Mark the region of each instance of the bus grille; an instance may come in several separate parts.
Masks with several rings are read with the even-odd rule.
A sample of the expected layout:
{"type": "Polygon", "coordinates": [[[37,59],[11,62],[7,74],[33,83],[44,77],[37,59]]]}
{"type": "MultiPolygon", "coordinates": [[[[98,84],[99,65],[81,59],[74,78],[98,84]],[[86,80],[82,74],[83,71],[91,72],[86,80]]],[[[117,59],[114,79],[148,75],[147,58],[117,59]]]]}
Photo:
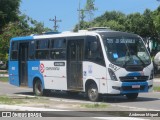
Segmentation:
{"type": "Polygon", "coordinates": [[[144,67],[142,66],[127,66],[125,69],[128,71],[142,71],[144,67]]]}
{"type": "Polygon", "coordinates": [[[124,77],[119,77],[122,83],[123,82],[144,82],[148,80],[148,76],[126,76],[124,77]]]}

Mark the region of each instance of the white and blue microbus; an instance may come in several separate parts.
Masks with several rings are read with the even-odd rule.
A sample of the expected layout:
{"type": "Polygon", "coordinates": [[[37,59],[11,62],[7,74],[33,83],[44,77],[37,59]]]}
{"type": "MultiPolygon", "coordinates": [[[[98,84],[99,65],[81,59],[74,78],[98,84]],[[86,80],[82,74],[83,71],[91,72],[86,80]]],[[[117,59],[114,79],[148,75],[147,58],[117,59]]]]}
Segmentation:
{"type": "Polygon", "coordinates": [[[152,91],[153,87],[153,67],[148,50],[147,50],[141,37],[135,34],[123,32],[107,30],[89,30],[91,31],[86,31],[74,33],[75,32],[70,32],[55,34],[47,34],[31,36],[11,38],[10,43],[9,66],[9,80],[10,84],[18,86],[27,86],[33,88],[33,92],[37,95],[42,95],[48,92],[48,90],[56,90],[72,92],[87,92],[88,98],[92,101],[97,101],[100,95],[107,94],[116,94],[125,95],[129,99],[136,99],[139,93],[152,91]]]}

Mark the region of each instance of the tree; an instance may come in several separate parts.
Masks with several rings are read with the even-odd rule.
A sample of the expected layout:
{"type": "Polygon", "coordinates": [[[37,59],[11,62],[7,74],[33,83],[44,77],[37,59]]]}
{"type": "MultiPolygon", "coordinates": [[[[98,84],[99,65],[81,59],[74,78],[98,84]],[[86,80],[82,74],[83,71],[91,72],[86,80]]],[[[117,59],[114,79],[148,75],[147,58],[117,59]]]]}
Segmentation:
{"type": "Polygon", "coordinates": [[[9,23],[9,22],[18,20],[19,7],[20,3],[21,0],[0,0],[0,34],[2,30],[2,27],[9,23]]]}
{"type": "Polygon", "coordinates": [[[153,24],[154,24],[157,35],[159,42],[160,40],[160,6],[157,8],[158,9],[153,12],[153,17],[152,15],[153,19],[153,24]]]}
{"type": "Polygon", "coordinates": [[[94,11],[96,11],[98,9],[96,8],[94,2],[95,4],[95,0],[87,0],[85,8],[86,12],[89,16],[89,21],[91,21],[92,20],[94,15],[94,11]]]}
{"type": "Polygon", "coordinates": [[[10,22],[9,24],[5,25],[4,29],[2,30],[3,34],[0,35],[0,60],[5,61],[7,61],[8,57],[7,59],[8,56],[7,56],[9,49],[9,42],[11,38],[11,37],[20,35],[22,32],[20,31],[23,31],[19,28],[18,23],[12,23],[10,22]]]}

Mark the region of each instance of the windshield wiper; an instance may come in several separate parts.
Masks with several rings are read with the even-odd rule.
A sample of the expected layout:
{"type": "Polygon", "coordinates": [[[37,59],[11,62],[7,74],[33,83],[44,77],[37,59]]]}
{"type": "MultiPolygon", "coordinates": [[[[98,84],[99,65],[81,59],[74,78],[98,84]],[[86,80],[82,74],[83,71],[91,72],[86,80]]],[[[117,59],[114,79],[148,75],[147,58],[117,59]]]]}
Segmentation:
{"type": "Polygon", "coordinates": [[[143,67],[147,66],[146,65],[142,59],[136,54],[134,55],[139,59],[142,64],[143,67]]]}
{"type": "Polygon", "coordinates": [[[129,56],[129,51],[127,49],[125,56],[124,64],[122,65],[125,69],[127,64],[130,60],[130,56],[128,61],[127,59],[127,56],[129,56]]]}
{"type": "Polygon", "coordinates": [[[124,42],[127,50],[125,56],[125,60],[123,66],[125,69],[127,64],[130,60],[131,58],[131,55],[128,47],[126,43],[126,41],[124,42]],[[127,56],[129,57],[129,60],[126,60],[127,56]]]}

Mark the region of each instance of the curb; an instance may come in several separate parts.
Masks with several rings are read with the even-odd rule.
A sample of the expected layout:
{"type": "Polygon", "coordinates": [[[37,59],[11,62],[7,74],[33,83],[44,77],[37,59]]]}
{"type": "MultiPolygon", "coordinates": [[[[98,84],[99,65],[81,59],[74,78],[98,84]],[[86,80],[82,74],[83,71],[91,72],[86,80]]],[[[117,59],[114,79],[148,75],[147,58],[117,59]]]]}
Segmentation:
{"type": "Polygon", "coordinates": [[[16,110],[27,111],[69,111],[67,110],[53,109],[45,108],[41,108],[31,107],[27,107],[12,105],[0,105],[0,109],[5,109],[14,110],[18,111],[16,110]]]}
{"type": "MultiPolygon", "coordinates": [[[[20,114],[22,110],[23,111],[29,112],[30,110],[31,112],[35,111],[33,112],[47,111],[51,112],[53,111],[57,113],[59,115],[62,115],[63,118],[65,114],[61,113],[61,111],[67,111],[70,113],[65,115],[74,115],[71,113],[73,112],[69,110],[55,109],[40,108],[30,107],[15,106],[13,105],[0,105],[0,108],[3,109],[16,110],[14,111],[20,110],[20,114]]],[[[134,120],[132,119],[137,120],[149,120],[147,119],[140,118],[130,117],[88,117],[91,118],[102,120],[114,120],[112,119],[117,120],[121,120],[119,119],[123,120],[127,120],[131,119],[134,120]]],[[[78,118],[81,113],[82,112],[85,116],[85,112],[81,111],[77,111],[77,114],[73,114],[75,115],[75,117],[77,116],[78,118]]],[[[8,113],[11,113],[9,110],[8,113]]],[[[40,117],[42,117],[41,114],[40,117]]],[[[18,117],[17,115],[16,117],[18,117]]],[[[62,116],[58,116],[60,117],[62,116]]]]}
{"type": "Polygon", "coordinates": [[[0,77],[9,77],[9,75],[7,74],[0,74],[0,77]]]}

